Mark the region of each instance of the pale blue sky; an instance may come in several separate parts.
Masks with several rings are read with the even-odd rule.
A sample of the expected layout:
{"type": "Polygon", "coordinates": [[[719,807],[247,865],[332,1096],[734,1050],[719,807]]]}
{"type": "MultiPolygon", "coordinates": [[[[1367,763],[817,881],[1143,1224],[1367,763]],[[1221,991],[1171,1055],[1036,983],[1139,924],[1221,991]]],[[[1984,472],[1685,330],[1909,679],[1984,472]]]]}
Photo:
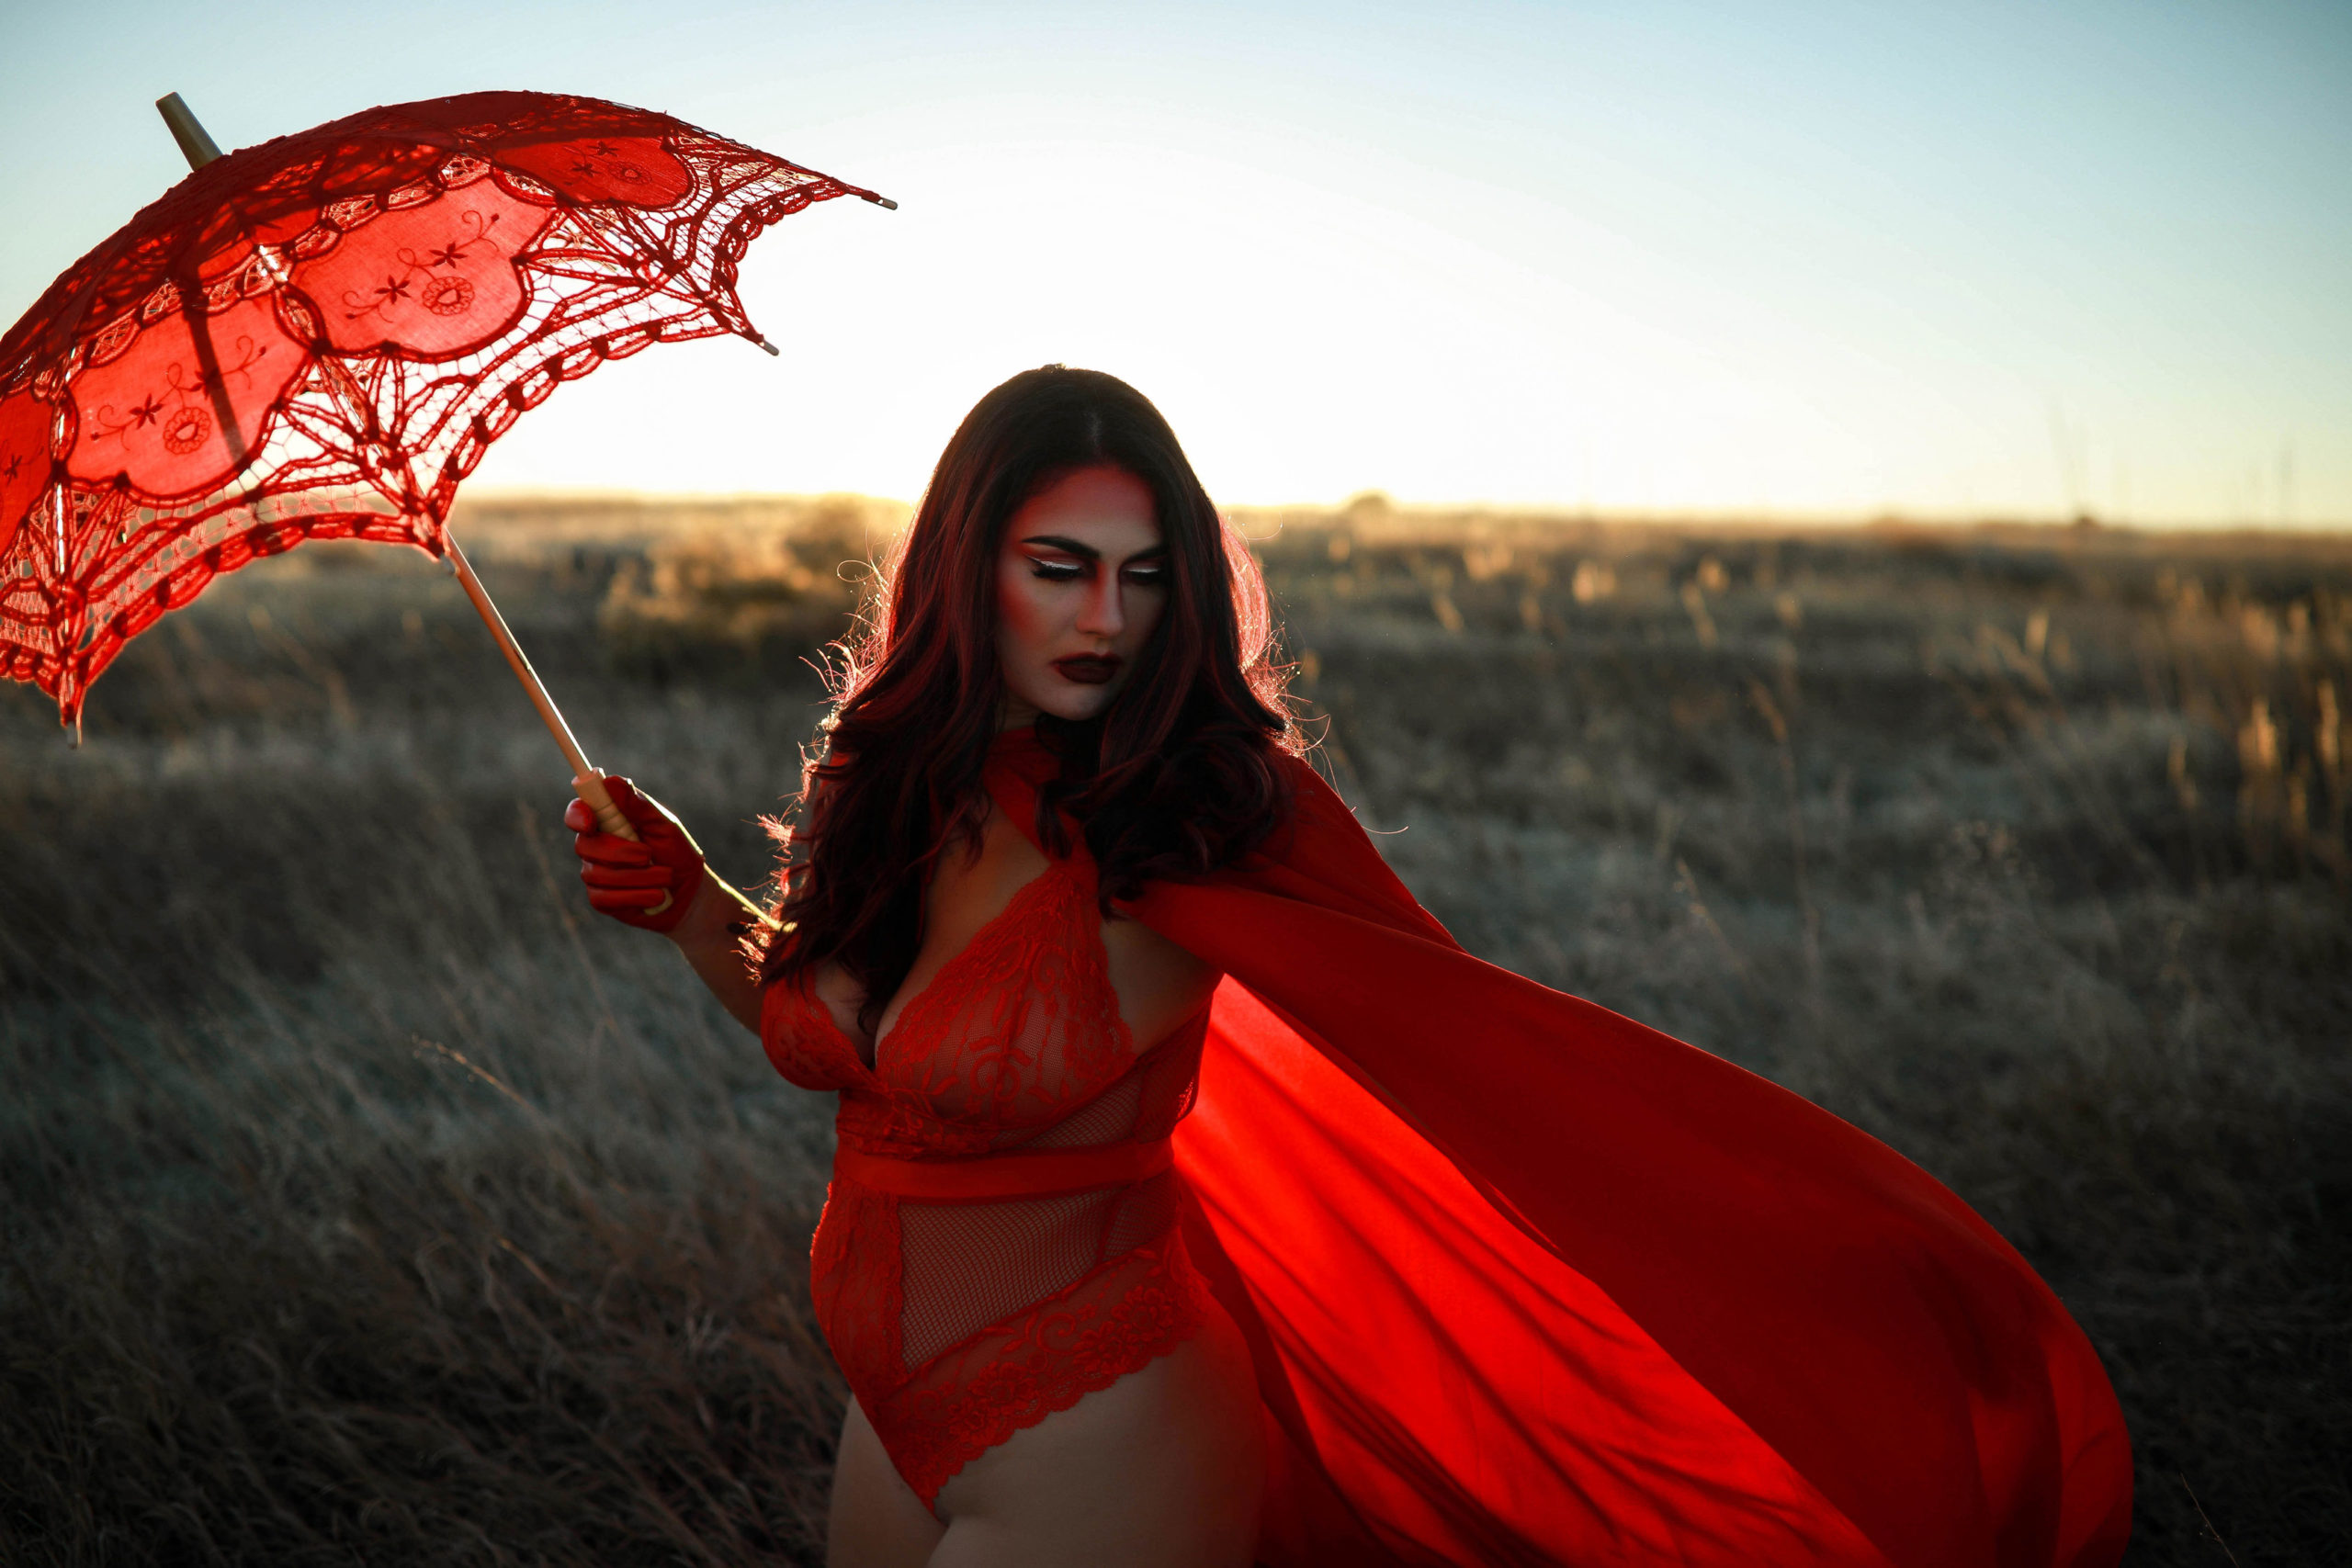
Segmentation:
{"type": "Polygon", "coordinates": [[[1122,373],[1162,403],[1221,501],[1330,501],[1372,487],[1414,501],[1579,504],[1634,511],[2058,515],[2077,506],[2143,521],[2352,524],[2352,4],[1799,5],[516,5],[0,4],[0,318],[14,319],[52,276],[184,172],[150,102],[180,90],[224,146],[243,145],[375,104],[498,85],[574,91],[653,107],[898,197],[899,213],[838,202],[788,220],[753,247],[742,293],[783,362],[726,340],[653,352],[564,389],[493,449],[478,485],[914,492],[962,410],[1003,374],[1054,358],[1122,373]]]}

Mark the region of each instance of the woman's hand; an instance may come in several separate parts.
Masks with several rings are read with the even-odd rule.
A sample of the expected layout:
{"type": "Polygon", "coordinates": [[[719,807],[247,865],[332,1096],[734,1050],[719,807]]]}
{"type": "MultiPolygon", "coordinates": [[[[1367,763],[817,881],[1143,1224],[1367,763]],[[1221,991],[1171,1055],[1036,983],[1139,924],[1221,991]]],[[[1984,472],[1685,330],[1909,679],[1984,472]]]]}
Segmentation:
{"type": "Polygon", "coordinates": [[[582,863],[581,874],[593,908],[627,924],[668,934],[681,923],[707,879],[705,857],[685,829],[663,806],[637,791],[627,778],[607,775],[604,782],[616,807],[637,830],[642,841],[637,843],[602,830],[587,805],[575,797],[566,808],[564,821],[576,834],[574,849],[582,863]]]}

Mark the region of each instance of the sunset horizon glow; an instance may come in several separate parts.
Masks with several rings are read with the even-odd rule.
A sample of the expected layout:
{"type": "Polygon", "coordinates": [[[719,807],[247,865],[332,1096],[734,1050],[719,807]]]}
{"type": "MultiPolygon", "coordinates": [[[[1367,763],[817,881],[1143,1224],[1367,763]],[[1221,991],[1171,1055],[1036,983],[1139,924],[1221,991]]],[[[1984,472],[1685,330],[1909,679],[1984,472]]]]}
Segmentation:
{"type": "Polygon", "coordinates": [[[1119,374],[1161,406],[1221,505],[1334,505],[1370,491],[1410,505],[1616,516],[2098,520],[2148,525],[2352,527],[2352,11],[2321,6],[1969,7],[1473,5],[1441,14],[1392,6],[666,6],[657,29],[620,6],[408,6],[391,27],[352,6],[248,6],[197,17],[142,0],[17,18],[0,75],[0,315],[14,321],[55,275],[185,173],[151,100],[179,90],[224,147],[247,146],[368,106],[501,85],[571,91],[653,107],[899,199],[899,212],[833,201],[783,221],[752,246],[740,291],[780,361],[732,338],[662,347],[565,388],[494,446],[465,493],[856,494],[912,500],[963,412],[1006,375],[1057,360],[1119,374]]]}

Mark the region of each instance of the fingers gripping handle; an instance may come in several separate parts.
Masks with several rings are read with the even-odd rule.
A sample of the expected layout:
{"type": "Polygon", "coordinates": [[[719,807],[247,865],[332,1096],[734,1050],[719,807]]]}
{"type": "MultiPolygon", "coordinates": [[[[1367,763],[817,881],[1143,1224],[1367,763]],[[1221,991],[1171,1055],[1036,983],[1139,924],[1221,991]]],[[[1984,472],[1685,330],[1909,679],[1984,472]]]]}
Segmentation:
{"type": "Polygon", "coordinates": [[[641,842],[641,837],[634,827],[620,811],[605,786],[603,776],[592,770],[573,778],[575,793],[593,811],[600,827],[605,832],[633,841],[641,842]]]}
{"type": "MultiPolygon", "coordinates": [[[[573,778],[575,794],[589,807],[603,831],[634,842],[642,842],[640,834],[620,811],[605,787],[603,775],[589,768],[573,778]]],[[[673,890],[664,892],[660,902],[644,911],[647,916],[658,915],[671,908],[676,894],[673,890]]]]}

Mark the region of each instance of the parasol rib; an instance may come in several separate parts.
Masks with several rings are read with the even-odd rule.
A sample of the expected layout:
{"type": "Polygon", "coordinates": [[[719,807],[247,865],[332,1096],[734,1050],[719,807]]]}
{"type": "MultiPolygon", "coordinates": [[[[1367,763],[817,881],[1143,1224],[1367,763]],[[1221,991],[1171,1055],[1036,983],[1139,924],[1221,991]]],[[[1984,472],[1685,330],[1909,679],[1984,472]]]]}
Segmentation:
{"type": "MultiPolygon", "coordinates": [[[[570,764],[576,793],[591,808],[603,830],[632,841],[639,841],[639,835],[613,802],[601,774],[592,766],[560,712],[445,523],[441,535],[452,565],[467,594],[570,764]]],[[[221,157],[220,150],[176,92],[157,101],[157,107],[193,170],[221,157]]],[[[351,389],[332,373],[327,378],[338,398],[349,402],[351,389]]],[[[646,913],[658,914],[669,907],[672,895],[665,893],[661,903],[646,913]]],[[[62,553],[63,526],[61,491],[60,544],[62,553]]],[[[199,344],[207,341],[201,333],[195,334],[199,344]]],[[[222,420],[224,437],[230,422],[222,420]]]]}

